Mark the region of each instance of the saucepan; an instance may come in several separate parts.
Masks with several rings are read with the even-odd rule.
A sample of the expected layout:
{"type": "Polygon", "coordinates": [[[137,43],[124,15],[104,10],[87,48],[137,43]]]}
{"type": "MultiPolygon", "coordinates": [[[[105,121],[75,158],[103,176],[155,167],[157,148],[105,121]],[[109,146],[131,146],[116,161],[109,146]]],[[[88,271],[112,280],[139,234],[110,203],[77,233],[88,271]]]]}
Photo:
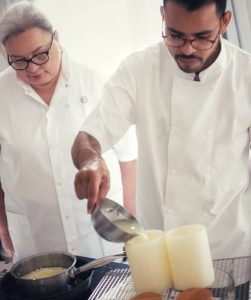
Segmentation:
{"type": "MultiPolygon", "coordinates": [[[[77,269],[75,266],[77,260],[75,256],[66,252],[55,252],[53,253],[45,253],[33,255],[23,259],[13,265],[10,272],[15,281],[17,287],[22,295],[33,296],[48,296],[70,289],[70,285],[77,275],[85,271],[100,267],[105,265],[120,258],[125,258],[125,252],[100,258],[87,263],[77,269]]],[[[92,272],[89,272],[89,276],[85,279],[90,283],[92,272]]]]}

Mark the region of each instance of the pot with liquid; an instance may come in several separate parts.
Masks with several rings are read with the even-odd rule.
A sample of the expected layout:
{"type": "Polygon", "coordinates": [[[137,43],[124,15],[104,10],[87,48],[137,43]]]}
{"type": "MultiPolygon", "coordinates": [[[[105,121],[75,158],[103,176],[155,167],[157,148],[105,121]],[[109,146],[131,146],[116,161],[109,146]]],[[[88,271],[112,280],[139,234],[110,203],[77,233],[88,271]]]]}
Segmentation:
{"type": "Polygon", "coordinates": [[[71,270],[74,266],[76,262],[76,257],[68,253],[55,253],[36,254],[23,259],[18,262],[12,266],[10,273],[14,277],[16,285],[21,294],[29,296],[32,295],[42,295],[40,296],[48,295],[48,296],[59,292],[64,291],[70,288],[70,278],[71,270]]]}
{"type": "Polygon", "coordinates": [[[70,290],[78,274],[88,271],[85,278],[86,284],[86,290],[89,288],[92,276],[92,269],[100,267],[117,259],[125,257],[125,253],[116,254],[97,259],[87,263],[77,269],[75,266],[77,260],[75,256],[69,253],[54,252],[54,253],[37,254],[26,258],[18,262],[13,265],[10,272],[15,281],[17,287],[20,294],[30,296],[50,296],[65,291],[70,290]]]}

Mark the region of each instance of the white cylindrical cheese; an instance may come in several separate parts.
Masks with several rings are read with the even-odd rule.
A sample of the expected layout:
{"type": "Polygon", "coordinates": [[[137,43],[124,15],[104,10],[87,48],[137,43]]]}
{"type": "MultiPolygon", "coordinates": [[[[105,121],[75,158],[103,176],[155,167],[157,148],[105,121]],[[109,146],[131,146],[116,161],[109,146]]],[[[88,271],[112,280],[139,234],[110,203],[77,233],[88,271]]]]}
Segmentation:
{"type": "Polygon", "coordinates": [[[191,288],[204,288],[210,286],[214,281],[214,270],[207,234],[205,227],[202,225],[193,224],[195,225],[187,225],[174,228],[165,233],[165,237],[172,273],[174,287],[179,290],[185,290],[191,288]]]}
{"type": "Polygon", "coordinates": [[[133,281],[135,288],[138,293],[149,292],[155,292],[160,293],[164,291],[172,286],[172,282],[169,261],[166,249],[165,241],[164,236],[164,232],[157,230],[149,230],[140,235],[135,237],[127,242],[126,243],[126,251],[131,272],[133,281]]]}

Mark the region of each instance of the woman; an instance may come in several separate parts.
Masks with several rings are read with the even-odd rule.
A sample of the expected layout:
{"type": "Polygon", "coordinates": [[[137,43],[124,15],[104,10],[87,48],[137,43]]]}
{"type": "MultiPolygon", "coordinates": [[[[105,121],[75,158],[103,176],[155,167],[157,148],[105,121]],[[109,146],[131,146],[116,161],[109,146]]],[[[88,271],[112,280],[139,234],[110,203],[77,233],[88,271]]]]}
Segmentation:
{"type": "MultiPolygon", "coordinates": [[[[71,160],[71,145],[83,121],[95,106],[99,98],[102,85],[100,78],[89,68],[80,66],[67,57],[65,52],[60,45],[57,32],[53,30],[51,23],[47,19],[35,6],[27,2],[20,2],[10,8],[3,17],[0,24],[0,39],[4,47],[10,67],[0,75],[0,87],[1,91],[0,102],[1,109],[0,114],[0,171],[1,179],[0,202],[0,235],[4,249],[11,255],[15,255],[15,260],[35,253],[60,250],[91,257],[99,257],[107,253],[107,245],[103,243],[94,231],[84,202],[76,200],[73,184],[76,171],[71,160]]],[[[124,142],[127,146],[123,148],[123,157],[119,157],[123,184],[128,187],[124,192],[124,203],[134,214],[134,209],[130,205],[134,205],[135,190],[136,150],[132,136],[126,136],[124,142]]],[[[121,192],[117,167],[118,163],[113,152],[108,152],[106,161],[114,172],[113,177],[118,180],[113,187],[109,197],[121,201],[121,192]]],[[[111,251],[116,251],[112,244],[111,251]]]]}

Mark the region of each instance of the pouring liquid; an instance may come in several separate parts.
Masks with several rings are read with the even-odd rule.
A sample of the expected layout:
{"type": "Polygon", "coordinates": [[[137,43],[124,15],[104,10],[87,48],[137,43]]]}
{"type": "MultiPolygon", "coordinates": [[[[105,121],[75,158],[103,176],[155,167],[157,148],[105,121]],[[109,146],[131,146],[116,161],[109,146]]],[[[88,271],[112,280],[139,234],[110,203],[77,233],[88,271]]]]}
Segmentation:
{"type": "Polygon", "coordinates": [[[113,222],[115,226],[116,226],[121,230],[130,234],[135,235],[139,235],[144,239],[148,239],[147,235],[145,234],[144,229],[136,220],[130,219],[120,219],[122,220],[117,220],[113,222]]]}
{"type": "Polygon", "coordinates": [[[126,209],[115,202],[107,198],[106,201],[104,201],[100,207],[101,211],[108,220],[110,222],[114,225],[121,231],[130,235],[133,237],[136,236],[140,236],[140,237],[145,240],[149,238],[148,237],[145,233],[144,229],[133,217],[126,209]]]}

